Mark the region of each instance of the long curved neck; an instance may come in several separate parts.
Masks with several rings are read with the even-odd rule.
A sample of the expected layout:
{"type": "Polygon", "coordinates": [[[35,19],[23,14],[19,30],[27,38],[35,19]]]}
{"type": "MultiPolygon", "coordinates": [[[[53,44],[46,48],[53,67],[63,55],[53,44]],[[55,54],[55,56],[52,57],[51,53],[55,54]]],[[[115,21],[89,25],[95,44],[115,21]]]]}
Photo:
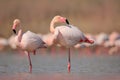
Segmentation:
{"type": "Polygon", "coordinates": [[[21,28],[18,32],[17,37],[18,35],[18,42],[21,42],[22,36],[22,30],[21,28]]]}
{"type": "Polygon", "coordinates": [[[54,25],[55,25],[54,19],[53,19],[50,24],[50,32],[53,33],[54,33],[55,29],[54,25]]]}

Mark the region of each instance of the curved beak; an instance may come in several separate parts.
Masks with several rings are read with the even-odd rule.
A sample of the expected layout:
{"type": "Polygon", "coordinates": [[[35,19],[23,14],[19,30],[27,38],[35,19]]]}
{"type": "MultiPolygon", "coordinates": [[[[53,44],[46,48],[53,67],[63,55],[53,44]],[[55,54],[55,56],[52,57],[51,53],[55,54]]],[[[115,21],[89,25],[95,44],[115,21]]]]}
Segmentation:
{"type": "Polygon", "coordinates": [[[14,34],[16,34],[16,30],[14,28],[13,30],[14,34]]]}
{"type": "Polygon", "coordinates": [[[66,18],[66,22],[69,26],[69,22],[66,18]]]}

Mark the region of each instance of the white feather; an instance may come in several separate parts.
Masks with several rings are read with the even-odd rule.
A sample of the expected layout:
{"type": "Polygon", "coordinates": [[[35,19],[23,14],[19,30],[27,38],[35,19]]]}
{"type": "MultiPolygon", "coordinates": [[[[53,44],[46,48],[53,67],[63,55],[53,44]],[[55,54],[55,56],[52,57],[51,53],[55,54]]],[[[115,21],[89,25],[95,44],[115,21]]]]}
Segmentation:
{"type": "Polygon", "coordinates": [[[59,43],[64,46],[69,47],[71,47],[75,45],[79,42],[81,41],[79,40],[83,40],[84,41],[85,40],[85,36],[84,35],[78,28],[71,25],[67,26],[59,26],[55,28],[55,34],[54,35],[59,43]]]}

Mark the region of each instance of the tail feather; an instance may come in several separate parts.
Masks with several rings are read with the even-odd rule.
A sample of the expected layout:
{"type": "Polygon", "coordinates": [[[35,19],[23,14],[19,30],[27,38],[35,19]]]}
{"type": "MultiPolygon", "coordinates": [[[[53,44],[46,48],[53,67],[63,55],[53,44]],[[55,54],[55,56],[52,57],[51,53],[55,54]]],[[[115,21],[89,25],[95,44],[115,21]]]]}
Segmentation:
{"type": "Polygon", "coordinates": [[[91,40],[87,38],[84,40],[81,39],[80,42],[84,42],[92,44],[94,43],[94,40],[91,40]]]}
{"type": "Polygon", "coordinates": [[[86,39],[85,42],[88,43],[93,44],[94,42],[94,40],[86,39]]]}

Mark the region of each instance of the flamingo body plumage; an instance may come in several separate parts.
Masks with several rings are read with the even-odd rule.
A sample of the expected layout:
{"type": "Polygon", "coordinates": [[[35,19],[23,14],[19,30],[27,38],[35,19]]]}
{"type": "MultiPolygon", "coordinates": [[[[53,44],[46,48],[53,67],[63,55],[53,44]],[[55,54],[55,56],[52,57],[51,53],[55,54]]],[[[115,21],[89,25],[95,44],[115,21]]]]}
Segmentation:
{"type": "Polygon", "coordinates": [[[67,47],[68,48],[72,47],[81,41],[81,40],[84,41],[86,40],[86,37],[84,35],[78,28],[71,25],[67,25],[69,26],[57,26],[55,29],[55,34],[54,35],[57,40],[56,41],[63,46],[67,47]]]}
{"type": "Polygon", "coordinates": [[[30,31],[25,32],[22,36],[21,43],[21,48],[24,50],[31,51],[31,52],[35,50],[40,48],[44,48],[45,47],[44,44],[45,44],[39,36],[34,33],[30,31]]]}

